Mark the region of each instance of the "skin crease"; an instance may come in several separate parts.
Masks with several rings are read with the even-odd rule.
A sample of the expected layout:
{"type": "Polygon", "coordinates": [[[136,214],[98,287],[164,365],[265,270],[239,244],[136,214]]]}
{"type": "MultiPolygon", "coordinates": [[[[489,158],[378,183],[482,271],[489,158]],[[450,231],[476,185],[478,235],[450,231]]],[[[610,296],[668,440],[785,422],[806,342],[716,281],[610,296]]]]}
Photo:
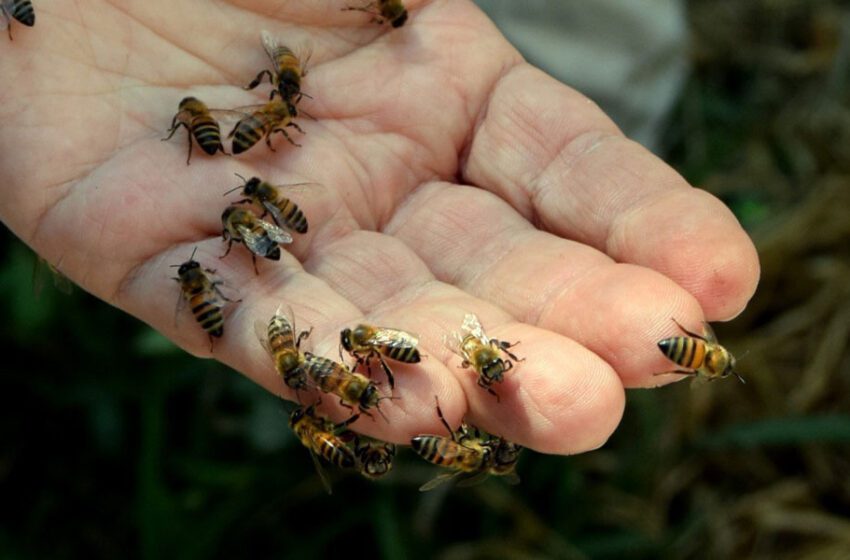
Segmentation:
{"type": "MultiPolygon", "coordinates": [[[[340,11],[346,1],[287,2],[278,0],[139,2],[89,0],[38,4],[35,28],[14,27],[15,41],[2,44],[0,118],[0,218],[14,233],[86,290],[152,325],[193,355],[210,356],[208,339],[186,309],[175,326],[173,268],[198,248],[195,259],[225,281],[224,292],[242,302],[227,306],[224,338],[216,340],[212,356],[242,372],[271,391],[292,399],[254,334],[254,322],[266,323],[280,304],[292,307],[298,329],[315,328],[302,349],[336,359],[340,329],[363,322],[404,329],[419,335],[423,361],[417,365],[391,363],[396,379],[395,399],[380,403],[389,420],[360,418],[353,428],[376,437],[406,444],[415,433],[443,433],[434,408],[435,394],[452,426],[462,419],[541,452],[573,454],[602,446],[620,421],[627,387],[650,387],[679,378],[651,375],[674,368],[657,350],[656,341],[679,333],[671,318],[696,331],[702,320],[729,320],[743,308],[756,288],[759,267],[754,247],[729,211],[715,198],[691,187],[664,163],[625,137],[592,102],[525,63],[482,13],[467,0],[406,1],[411,17],[400,30],[369,23],[368,14],[340,11]],[[216,109],[262,103],[269,93],[268,83],[250,92],[240,89],[268,64],[258,37],[263,28],[295,47],[309,44],[313,51],[301,106],[317,119],[299,118],[306,135],[290,130],[300,149],[275,136],[272,153],[261,143],[238,157],[208,157],[196,147],[187,167],[185,131],[161,143],[180,99],[192,94],[216,109]],[[309,233],[297,237],[278,263],[258,258],[259,275],[254,274],[249,253],[237,244],[225,260],[219,218],[229,199],[221,194],[240,183],[233,173],[264,178],[275,184],[314,182],[286,191],[310,219],[309,233]],[[442,337],[459,328],[465,312],[477,313],[489,337],[520,343],[511,350],[522,359],[496,388],[501,402],[476,385],[476,378],[445,345],[442,337]]],[[[338,420],[348,414],[326,395],[322,406],[338,420]]],[[[375,373],[381,392],[389,391],[381,373],[375,373]]]]}

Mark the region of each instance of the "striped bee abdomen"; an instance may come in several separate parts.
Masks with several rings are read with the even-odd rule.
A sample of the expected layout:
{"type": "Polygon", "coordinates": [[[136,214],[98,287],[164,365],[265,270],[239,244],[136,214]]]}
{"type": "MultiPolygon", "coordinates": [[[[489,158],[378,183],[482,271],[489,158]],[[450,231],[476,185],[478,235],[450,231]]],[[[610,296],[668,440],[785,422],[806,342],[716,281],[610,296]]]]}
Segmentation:
{"type": "Polygon", "coordinates": [[[189,302],[191,310],[197,321],[208,334],[215,337],[221,337],[223,333],[223,324],[224,320],[221,307],[209,300],[209,291],[202,287],[198,287],[194,289],[189,298],[189,302]]]}
{"type": "Polygon", "coordinates": [[[413,346],[391,346],[387,345],[382,348],[382,353],[388,357],[395,360],[406,363],[417,363],[421,361],[421,357],[417,347],[413,346]]]}
{"type": "Polygon", "coordinates": [[[706,352],[706,347],[703,341],[690,337],[670,337],[662,340],[658,342],[659,349],[672,361],[677,364],[690,369],[699,369],[703,364],[706,352]]]}
{"type": "Polygon", "coordinates": [[[35,22],[35,15],[31,0],[12,0],[11,5],[11,14],[16,20],[25,25],[29,26],[33,26],[35,22]]]}
{"type": "Polygon", "coordinates": [[[221,134],[219,125],[211,115],[199,115],[192,118],[191,127],[192,132],[199,146],[209,155],[213,155],[220,149],[224,151],[221,142],[221,134]]]}

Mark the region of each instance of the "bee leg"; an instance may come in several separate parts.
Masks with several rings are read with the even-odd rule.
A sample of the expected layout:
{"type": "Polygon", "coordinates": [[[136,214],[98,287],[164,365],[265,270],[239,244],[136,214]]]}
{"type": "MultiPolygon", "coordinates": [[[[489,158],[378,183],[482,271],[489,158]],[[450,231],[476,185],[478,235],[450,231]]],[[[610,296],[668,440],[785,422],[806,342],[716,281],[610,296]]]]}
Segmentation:
{"type": "Polygon", "coordinates": [[[268,76],[269,82],[273,83],[271,72],[268,70],[263,70],[257,74],[256,78],[247,86],[243,89],[250,90],[256,88],[262,81],[263,75],[268,76]]]}
{"type": "Polygon", "coordinates": [[[224,154],[228,156],[231,156],[232,154],[226,151],[226,150],[221,142],[220,141],[217,147],[217,151],[219,151],[224,154]]]}
{"type": "Polygon", "coordinates": [[[392,373],[390,369],[383,358],[379,353],[376,353],[377,356],[384,372],[387,377],[389,385],[391,390],[394,389],[394,378],[392,373]]]}
{"type": "MultiPolygon", "coordinates": [[[[229,253],[232,247],[233,240],[229,238],[225,239],[227,243],[227,248],[225,254],[218,258],[222,259],[226,257],[229,253]]],[[[223,235],[224,237],[224,232],[223,235]]]]}
{"type": "MultiPolygon", "coordinates": [[[[187,162],[187,167],[190,163],[190,161],[192,153],[192,136],[191,132],[187,134],[188,149],[187,162]]],[[[188,126],[187,129],[188,131],[188,126]]]]}
{"type": "Polygon", "coordinates": [[[233,303],[233,302],[237,303],[242,301],[241,299],[237,300],[233,300],[228,298],[227,296],[222,293],[218,286],[222,284],[221,280],[212,283],[212,286],[217,295],[226,301],[233,303]]]}
{"type": "Polygon", "coordinates": [[[334,430],[338,430],[344,428],[358,420],[360,416],[359,412],[350,417],[346,420],[334,426],[334,430]]]}
{"type": "Polygon", "coordinates": [[[436,408],[438,416],[441,422],[444,426],[450,435],[453,441],[458,442],[458,438],[456,433],[450,426],[444,417],[439,404],[438,397],[435,395],[436,408]]]}
{"type": "MultiPolygon", "coordinates": [[[[292,127],[299,131],[300,133],[305,134],[307,134],[305,132],[297,123],[293,122],[289,122],[286,126],[288,127],[292,127]]],[[[303,112],[306,114],[306,112],[302,111],[303,112]]]]}
{"type": "Polygon", "coordinates": [[[670,374],[693,375],[697,375],[697,371],[681,370],[673,370],[675,371],[663,372],[653,373],[654,376],[670,374]]]}
{"type": "Polygon", "coordinates": [[[253,267],[255,271],[255,275],[259,275],[259,273],[256,262],[256,254],[255,256],[252,252],[252,261],[253,267]]]}
{"type": "Polygon", "coordinates": [[[520,362],[525,360],[525,358],[520,359],[516,355],[509,351],[509,348],[513,347],[519,344],[520,340],[514,343],[509,343],[506,341],[495,341],[498,345],[500,350],[501,350],[511,358],[515,361],[520,362]]]}
{"type": "Polygon", "coordinates": [[[274,130],[265,136],[265,142],[270,150],[274,152],[276,152],[276,150],[272,147],[271,142],[271,135],[276,131],[274,130]]]}
{"type": "Polygon", "coordinates": [[[312,332],[313,328],[312,326],[308,331],[302,331],[298,336],[296,342],[296,349],[300,349],[300,345],[303,340],[309,337],[312,332]]]}
{"type": "Polygon", "coordinates": [[[487,392],[491,394],[496,397],[498,403],[500,402],[500,398],[498,394],[495,392],[491,386],[489,386],[483,378],[479,378],[478,383],[479,386],[487,390],[487,392]]]}
{"type": "MultiPolygon", "coordinates": [[[[269,139],[273,133],[277,132],[282,133],[289,142],[293,145],[297,147],[301,147],[301,145],[295,142],[283,128],[275,128],[269,135],[269,139]]],[[[287,126],[293,125],[295,123],[291,123],[287,126]]],[[[303,129],[301,131],[303,134],[303,129]]],[[[267,142],[268,144],[268,139],[267,142]]]]}
{"type": "Polygon", "coordinates": [[[677,321],[673,318],[671,318],[678,327],[684,332],[690,336],[697,339],[705,341],[707,340],[704,336],[691,332],[686,329],[677,321]]]}
{"type": "Polygon", "coordinates": [[[172,121],[171,126],[167,132],[169,133],[167,137],[161,139],[161,141],[166,141],[170,139],[181,126],[185,126],[188,132],[189,128],[187,124],[183,122],[178,122],[176,114],[172,121]]]}

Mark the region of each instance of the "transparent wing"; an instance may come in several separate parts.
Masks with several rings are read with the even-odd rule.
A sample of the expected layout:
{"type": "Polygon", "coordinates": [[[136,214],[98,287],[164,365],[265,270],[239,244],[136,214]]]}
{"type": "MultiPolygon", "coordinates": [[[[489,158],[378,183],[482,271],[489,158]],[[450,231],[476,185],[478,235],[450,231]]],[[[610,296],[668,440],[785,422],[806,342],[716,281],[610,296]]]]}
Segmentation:
{"type": "Polygon", "coordinates": [[[316,454],[312,450],[308,450],[314,465],[324,487],[329,495],[332,495],[332,490],[331,486],[330,481],[319,460],[316,454]]]}
{"type": "Polygon", "coordinates": [[[448,335],[444,334],[442,340],[445,347],[453,353],[465,359],[467,358],[460,349],[460,346],[463,339],[463,335],[455,331],[448,335]]]}
{"type": "Polygon", "coordinates": [[[377,328],[368,342],[373,344],[386,345],[395,348],[405,348],[416,347],[418,344],[418,338],[410,333],[396,329],[386,328],[377,328]]]}
{"type": "Polygon", "coordinates": [[[265,350],[272,356],[272,351],[270,346],[268,342],[268,327],[267,323],[260,319],[257,319],[253,324],[254,332],[256,336],[265,350]]]}
{"type": "Polygon", "coordinates": [[[477,338],[485,345],[489,344],[490,340],[486,335],[478,318],[475,314],[467,313],[464,318],[464,320],[461,328],[468,333],[471,334],[477,338]]]}
{"type": "Polygon", "coordinates": [[[268,30],[261,30],[261,42],[263,47],[273,66],[275,65],[274,53],[280,45],[280,43],[277,38],[272,35],[268,30]]]}
{"type": "Polygon", "coordinates": [[[246,226],[238,224],[235,226],[241,239],[246,246],[253,254],[264,257],[270,249],[271,245],[267,236],[256,233],[246,226]]]}
{"type": "Polygon", "coordinates": [[[469,473],[462,477],[459,481],[457,485],[459,487],[468,487],[477,485],[483,483],[489,476],[489,472],[486,470],[473,473],[469,473]]]}
{"type": "Polygon", "coordinates": [[[260,220],[259,222],[261,226],[266,232],[269,238],[278,243],[287,244],[293,242],[293,238],[289,232],[271,223],[260,220]]]}
{"type": "Polygon", "coordinates": [[[278,226],[283,227],[285,226],[286,222],[279,208],[273,202],[266,200],[262,200],[261,204],[266,211],[270,214],[273,220],[278,226]]]}
{"type": "Polygon", "coordinates": [[[703,321],[703,333],[706,341],[713,343],[717,343],[717,338],[715,333],[711,325],[707,322],[703,321]]]}
{"type": "Polygon", "coordinates": [[[457,471],[455,472],[443,473],[431,480],[422,485],[419,489],[420,492],[430,491],[451,480],[461,474],[461,471],[457,471]]]}

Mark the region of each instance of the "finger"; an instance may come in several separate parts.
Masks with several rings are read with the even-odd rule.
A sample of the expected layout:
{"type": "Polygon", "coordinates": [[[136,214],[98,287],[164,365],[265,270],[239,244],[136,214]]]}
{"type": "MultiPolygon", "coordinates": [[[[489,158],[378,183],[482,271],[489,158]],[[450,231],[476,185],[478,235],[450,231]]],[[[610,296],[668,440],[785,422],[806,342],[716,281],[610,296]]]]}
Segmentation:
{"type": "Polygon", "coordinates": [[[699,304],[687,291],[659,273],[639,266],[615,263],[609,257],[590,247],[537,230],[501,199],[483,190],[437,182],[417,191],[385,230],[398,236],[422,258],[439,280],[453,284],[475,296],[499,306],[521,320],[565,335],[590,349],[615,369],[627,387],[657,386],[660,381],[653,373],[670,367],[655,344],[674,328],[670,317],[695,325],[702,319],[699,304]]]}
{"type": "MultiPolygon", "coordinates": [[[[266,321],[281,303],[292,306],[299,328],[315,327],[306,348],[336,360],[340,328],[362,321],[399,328],[418,333],[425,358],[419,365],[393,365],[396,375],[395,399],[380,404],[389,422],[377,416],[374,422],[365,417],[355,424],[355,430],[402,444],[419,433],[442,433],[433,411],[434,395],[439,397],[449,421],[456,425],[464,415],[482,428],[544,452],[573,453],[597,447],[610,435],[620,418],[623,402],[622,386],[613,371],[596,356],[564,338],[521,324],[500,328],[492,317],[505,317],[497,308],[483,304],[453,287],[429,281],[427,289],[407,289],[402,306],[387,305],[381,312],[364,317],[326,282],[302,270],[295,259],[286,255],[275,273],[253,278],[249,263],[221,261],[216,273],[230,283],[241,278],[251,279],[240,284],[239,295],[242,301],[226,311],[225,336],[215,342],[214,357],[249,375],[266,388],[292,398],[253,333],[253,322],[259,317],[266,321]],[[527,353],[498,388],[501,402],[476,385],[476,375],[456,367],[459,359],[443,346],[443,335],[459,328],[464,312],[478,312],[487,326],[493,325],[492,335],[520,339],[527,353]]],[[[122,293],[121,305],[195,353],[205,355],[209,352],[206,337],[184,312],[179,330],[174,329],[172,316],[177,288],[166,274],[166,264],[177,264],[192,251],[188,245],[158,257],[140,268],[122,293]]],[[[210,250],[211,241],[198,244],[196,259],[204,265],[215,256],[210,250]]],[[[343,418],[346,414],[327,396],[323,405],[343,418]]],[[[382,248],[384,254],[406,249],[399,243],[382,248]]],[[[345,250],[341,242],[330,247],[330,251],[345,250]]],[[[362,271],[353,266],[352,276],[362,271]]],[[[353,282],[345,281],[350,290],[353,282]]]]}
{"type": "Polygon", "coordinates": [[[741,310],[755,290],[759,272],[755,247],[729,210],[713,196],[688,186],[678,174],[639,145],[624,138],[611,121],[591,101],[526,64],[514,68],[497,83],[470,146],[462,171],[464,179],[502,196],[528,218],[538,220],[549,232],[594,246],[617,261],[636,264],[657,270],[694,294],[710,320],[731,318],[741,310]]]}

